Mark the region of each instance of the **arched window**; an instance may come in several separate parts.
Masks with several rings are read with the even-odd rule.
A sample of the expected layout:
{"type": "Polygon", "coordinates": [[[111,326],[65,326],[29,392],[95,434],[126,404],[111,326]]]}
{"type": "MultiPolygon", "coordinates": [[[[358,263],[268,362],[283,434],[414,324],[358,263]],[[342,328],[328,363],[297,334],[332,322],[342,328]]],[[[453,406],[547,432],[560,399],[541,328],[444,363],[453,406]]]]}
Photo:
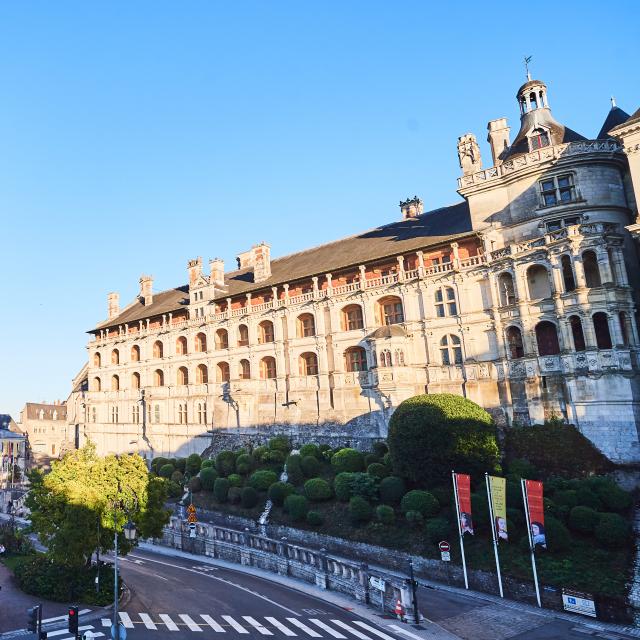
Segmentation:
{"type": "Polygon", "coordinates": [[[378,305],[380,324],[387,325],[398,324],[404,322],[403,304],[400,298],[396,296],[388,296],[388,297],[381,299],[378,303],[378,305]]]}
{"type": "Polygon", "coordinates": [[[586,347],[582,324],[580,317],[576,315],[569,316],[569,322],[571,329],[574,346],[575,351],[584,351],[586,347]]]}
{"type": "Polygon", "coordinates": [[[259,344],[270,343],[274,342],[274,327],[272,321],[266,320],[259,323],[258,328],[258,340],[259,344]]]}
{"type": "Polygon", "coordinates": [[[396,367],[397,366],[404,366],[405,362],[404,357],[404,352],[400,349],[396,349],[394,353],[394,358],[396,367]]]}
{"type": "Polygon", "coordinates": [[[100,367],[101,365],[101,354],[98,352],[97,351],[94,355],[93,360],[94,367],[100,367]]]}
{"type": "Polygon", "coordinates": [[[509,326],[506,332],[507,344],[509,356],[512,360],[524,357],[524,350],[522,336],[520,329],[514,326],[509,326]]]}
{"type": "Polygon", "coordinates": [[[565,291],[568,292],[575,290],[576,286],[572,262],[571,257],[565,254],[561,256],[561,263],[564,287],[565,291]]]}
{"type": "Polygon", "coordinates": [[[137,372],[133,372],[131,378],[131,385],[132,389],[140,389],[140,374],[137,372]]]}
{"type": "Polygon", "coordinates": [[[592,316],[594,329],[596,337],[596,341],[598,349],[608,349],[612,348],[612,343],[607,314],[603,312],[597,312],[592,316]]]}
{"type": "Polygon", "coordinates": [[[307,352],[300,355],[299,360],[299,367],[300,375],[306,376],[317,375],[318,373],[318,364],[317,355],[311,352],[307,352]]]}
{"type": "Polygon", "coordinates": [[[204,364],[199,364],[196,369],[196,384],[208,384],[208,367],[204,364]]]}
{"type": "Polygon", "coordinates": [[[540,356],[554,355],[559,353],[560,349],[556,325],[549,321],[542,321],[536,325],[535,330],[538,352],[540,356]]]}
{"type": "Polygon", "coordinates": [[[180,367],[177,372],[177,385],[181,386],[188,385],[189,381],[188,369],[185,367],[180,367]]]}
{"type": "Polygon", "coordinates": [[[154,371],[154,386],[155,386],[159,387],[164,386],[164,374],[162,370],[158,369],[154,371]]]}
{"type": "Polygon", "coordinates": [[[111,353],[111,363],[116,365],[120,363],[119,353],[118,349],[113,349],[111,353]]]}
{"type": "Polygon", "coordinates": [[[163,343],[159,340],[154,343],[153,348],[153,357],[156,358],[162,358],[163,356],[163,343]]]}
{"type": "Polygon", "coordinates": [[[535,92],[531,92],[529,96],[529,99],[530,107],[532,110],[537,108],[537,97],[535,92]]]}
{"type": "Polygon", "coordinates": [[[187,355],[187,340],[185,336],[180,336],[176,341],[176,355],[187,355]]]}
{"type": "Polygon", "coordinates": [[[215,337],[215,346],[217,350],[225,349],[229,349],[228,333],[226,329],[217,329],[215,337]]]}
{"type": "Polygon", "coordinates": [[[450,365],[454,364],[457,365],[462,364],[462,352],[460,339],[456,334],[444,335],[440,342],[440,348],[442,364],[445,365],[450,365]]]}
{"type": "Polygon", "coordinates": [[[392,367],[392,358],[390,350],[385,349],[380,352],[380,367],[392,367]]]}
{"type": "Polygon", "coordinates": [[[313,337],[315,334],[315,320],[313,315],[309,313],[305,313],[298,316],[297,321],[297,338],[309,337],[313,337]]]}
{"type": "Polygon", "coordinates": [[[586,285],[588,287],[596,287],[601,286],[601,278],[596,255],[594,251],[585,251],[582,255],[583,266],[586,285]]]}
{"type": "Polygon", "coordinates": [[[93,386],[93,391],[101,391],[101,380],[99,377],[95,377],[93,380],[92,388],[93,386]]]}
{"type": "MultiPolygon", "coordinates": [[[[543,147],[549,146],[549,135],[547,131],[540,128],[534,129],[529,137],[530,144],[530,148],[532,151],[543,147]]],[[[536,96],[533,93],[532,96],[536,96]]]]}
{"type": "Polygon", "coordinates": [[[625,346],[629,346],[629,332],[627,326],[627,315],[624,311],[620,311],[618,315],[622,340],[622,344],[625,346]]]}
{"type": "Polygon", "coordinates": [[[440,287],[435,292],[435,305],[437,317],[453,316],[457,315],[457,307],[455,293],[454,289],[451,287],[440,287]]]}
{"type": "Polygon", "coordinates": [[[230,371],[229,364],[225,361],[217,363],[216,368],[216,382],[221,383],[230,381],[230,371]]]}
{"type": "Polygon", "coordinates": [[[239,365],[239,375],[240,379],[251,379],[250,361],[246,359],[241,359],[239,365]]]}
{"type": "Polygon", "coordinates": [[[548,270],[544,266],[540,265],[532,265],[527,271],[527,280],[529,296],[530,300],[542,299],[551,297],[551,289],[548,270]]]}
{"type": "Polygon", "coordinates": [[[362,329],[364,325],[361,305],[353,304],[347,306],[342,309],[342,329],[346,331],[362,329]]]}
{"type": "Polygon", "coordinates": [[[140,361],[140,347],[137,345],[135,345],[131,347],[131,360],[132,362],[136,362],[140,361]]]}
{"type": "Polygon", "coordinates": [[[348,372],[367,371],[367,361],[365,348],[355,346],[348,348],[345,352],[345,367],[348,372]]]}
{"type": "Polygon", "coordinates": [[[207,339],[205,333],[199,332],[195,337],[195,351],[203,353],[207,351],[207,339]]]}
{"type": "Polygon", "coordinates": [[[260,375],[262,379],[269,379],[276,378],[276,363],[275,358],[269,356],[264,358],[260,362],[260,375]]]}
{"type": "Polygon", "coordinates": [[[249,336],[248,327],[242,323],[238,328],[238,346],[240,347],[249,345],[249,336]]]}
{"type": "Polygon", "coordinates": [[[512,274],[508,272],[504,272],[499,275],[498,280],[500,303],[501,306],[509,306],[515,304],[515,292],[513,278],[512,274]]]}
{"type": "Polygon", "coordinates": [[[114,391],[118,391],[120,388],[119,376],[115,375],[113,375],[111,379],[111,390],[114,391]]]}

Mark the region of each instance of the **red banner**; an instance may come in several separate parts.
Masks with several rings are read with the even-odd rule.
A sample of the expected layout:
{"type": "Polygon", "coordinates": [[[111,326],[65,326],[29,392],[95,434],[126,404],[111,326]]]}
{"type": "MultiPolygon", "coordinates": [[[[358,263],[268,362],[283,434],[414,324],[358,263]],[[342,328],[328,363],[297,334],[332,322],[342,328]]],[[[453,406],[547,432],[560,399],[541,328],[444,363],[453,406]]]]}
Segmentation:
{"type": "Polygon", "coordinates": [[[460,526],[462,534],[469,533],[473,535],[474,533],[472,518],[470,476],[467,474],[461,474],[455,473],[455,484],[459,515],[460,519],[460,526]]]}
{"type": "Polygon", "coordinates": [[[533,547],[539,544],[546,549],[546,537],[544,523],[543,484],[539,481],[525,480],[527,500],[527,507],[531,532],[531,538],[533,547]]]}

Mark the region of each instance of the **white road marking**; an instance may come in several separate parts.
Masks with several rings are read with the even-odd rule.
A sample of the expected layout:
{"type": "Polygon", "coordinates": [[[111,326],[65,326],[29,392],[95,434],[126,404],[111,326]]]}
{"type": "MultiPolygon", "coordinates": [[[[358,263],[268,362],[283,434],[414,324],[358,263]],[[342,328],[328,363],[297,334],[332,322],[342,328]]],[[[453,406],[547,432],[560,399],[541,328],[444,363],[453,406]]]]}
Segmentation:
{"type": "Polygon", "coordinates": [[[412,633],[397,625],[393,625],[391,624],[386,626],[388,627],[386,628],[393,629],[395,632],[403,634],[413,639],[414,640],[423,640],[421,637],[416,634],[412,633]]]}
{"type": "Polygon", "coordinates": [[[124,627],[129,629],[134,628],[134,625],[128,613],[120,611],[119,614],[120,619],[124,627]]]}
{"type": "Polygon", "coordinates": [[[396,640],[392,637],[375,628],[361,621],[354,620],[353,623],[378,636],[384,640],[396,640]]]}
{"type": "Polygon", "coordinates": [[[154,576],[161,579],[165,581],[169,581],[169,579],[159,574],[155,574],[154,572],[154,576]]]}
{"type": "MultiPolygon", "coordinates": [[[[47,632],[47,637],[54,637],[66,634],[68,635],[69,633],[68,629],[61,629],[59,630],[47,632]]],[[[91,629],[93,629],[93,625],[89,625],[87,626],[83,626],[78,628],[79,632],[84,631],[91,629]]]]}
{"type": "Polygon", "coordinates": [[[201,618],[214,630],[219,633],[224,633],[226,632],[224,628],[220,626],[217,622],[215,622],[211,616],[206,614],[201,614],[201,618]]]}
{"type": "Polygon", "coordinates": [[[242,616],[245,620],[257,630],[262,635],[267,635],[271,636],[274,634],[251,616],[242,616]]]}
{"type": "Polygon", "coordinates": [[[266,620],[271,623],[271,624],[285,635],[290,637],[293,636],[297,636],[297,634],[284,625],[275,618],[271,617],[265,617],[266,620]]]}
{"type": "Polygon", "coordinates": [[[150,616],[146,613],[139,613],[139,616],[147,629],[157,630],[157,626],[156,625],[152,620],[150,616]]]}
{"type": "Polygon", "coordinates": [[[179,629],[177,625],[172,620],[169,615],[165,614],[159,614],[160,619],[161,619],[166,626],[169,631],[178,631],[179,629]]]}
{"type": "Polygon", "coordinates": [[[336,619],[332,619],[331,622],[340,627],[344,629],[361,640],[371,640],[371,638],[369,637],[340,620],[336,619]]]}
{"type": "MultiPolygon", "coordinates": [[[[43,619],[42,622],[43,624],[57,621],[64,620],[68,618],[67,614],[59,616],[43,619]]],[[[80,616],[91,612],[91,609],[83,609],[78,612],[79,617],[80,616]]]]}
{"type": "Polygon", "coordinates": [[[310,619],[310,621],[322,629],[328,632],[334,638],[346,640],[346,636],[335,630],[330,627],[320,620],[318,619],[310,619]]]}
{"type": "Polygon", "coordinates": [[[104,627],[111,627],[112,625],[112,621],[108,618],[102,618],[101,620],[103,628],[104,627]]]}
{"type": "Polygon", "coordinates": [[[298,620],[294,618],[287,618],[288,621],[295,626],[296,626],[312,637],[317,637],[315,638],[323,637],[319,634],[314,630],[310,628],[298,620]]]}
{"type": "Polygon", "coordinates": [[[230,616],[226,615],[223,615],[222,618],[226,621],[239,633],[244,634],[248,634],[249,632],[230,616]]]}
{"type": "Polygon", "coordinates": [[[192,632],[193,631],[201,632],[202,630],[198,624],[187,614],[179,614],[179,616],[192,632]]]}

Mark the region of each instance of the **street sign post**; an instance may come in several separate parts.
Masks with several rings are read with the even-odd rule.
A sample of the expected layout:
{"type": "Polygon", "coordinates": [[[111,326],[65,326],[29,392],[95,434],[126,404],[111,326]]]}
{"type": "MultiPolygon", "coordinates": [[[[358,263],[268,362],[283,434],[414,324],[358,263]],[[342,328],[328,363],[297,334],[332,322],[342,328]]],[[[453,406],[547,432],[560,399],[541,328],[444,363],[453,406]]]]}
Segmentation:
{"type": "Polygon", "coordinates": [[[447,562],[451,561],[450,550],[450,546],[449,542],[445,541],[441,541],[439,544],[439,548],[441,553],[441,560],[447,562]]]}
{"type": "Polygon", "coordinates": [[[372,576],[370,576],[369,580],[371,587],[380,591],[385,591],[385,583],[384,579],[378,577],[372,576]]]}

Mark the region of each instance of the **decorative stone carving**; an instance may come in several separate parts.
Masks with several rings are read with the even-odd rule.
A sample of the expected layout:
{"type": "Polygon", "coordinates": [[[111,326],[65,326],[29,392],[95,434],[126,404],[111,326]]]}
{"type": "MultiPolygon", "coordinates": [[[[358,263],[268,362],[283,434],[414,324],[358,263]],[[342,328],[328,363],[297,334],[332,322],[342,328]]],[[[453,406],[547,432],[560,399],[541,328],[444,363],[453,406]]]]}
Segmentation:
{"type": "Polygon", "coordinates": [[[477,140],[474,134],[468,133],[458,138],[458,153],[460,166],[465,176],[481,170],[482,166],[480,150],[477,140]]]}

